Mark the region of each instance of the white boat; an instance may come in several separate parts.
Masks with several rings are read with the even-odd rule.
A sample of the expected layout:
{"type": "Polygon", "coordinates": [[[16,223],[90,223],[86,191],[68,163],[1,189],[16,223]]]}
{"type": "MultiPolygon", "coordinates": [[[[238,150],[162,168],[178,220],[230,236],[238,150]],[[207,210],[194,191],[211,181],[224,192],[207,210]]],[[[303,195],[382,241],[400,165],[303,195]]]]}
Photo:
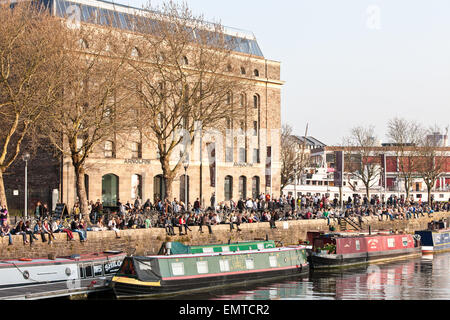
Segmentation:
{"type": "Polygon", "coordinates": [[[60,257],[53,259],[34,259],[0,260],[0,300],[33,300],[91,293],[97,291],[109,290],[109,285],[112,278],[118,270],[127,254],[116,251],[108,251],[106,252],[82,255],[75,255],[68,257],[60,257]]]}

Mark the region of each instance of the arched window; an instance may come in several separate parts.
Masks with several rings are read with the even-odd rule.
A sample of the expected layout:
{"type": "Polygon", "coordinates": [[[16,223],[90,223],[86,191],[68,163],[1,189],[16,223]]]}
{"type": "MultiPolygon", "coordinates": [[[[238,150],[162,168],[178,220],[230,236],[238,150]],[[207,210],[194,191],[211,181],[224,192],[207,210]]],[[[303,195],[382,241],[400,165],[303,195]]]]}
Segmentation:
{"type": "Polygon", "coordinates": [[[257,176],[256,176],[252,178],[252,197],[253,199],[257,199],[259,197],[260,191],[260,178],[257,176]]]}
{"type": "Polygon", "coordinates": [[[187,57],[185,56],[183,56],[181,61],[183,65],[189,65],[189,61],[187,57]]]}
{"type": "Polygon", "coordinates": [[[113,174],[107,174],[102,177],[102,199],[103,205],[107,207],[110,206],[117,206],[117,204],[119,193],[119,177],[113,174]]]}
{"type": "Polygon", "coordinates": [[[162,175],[158,175],[154,177],[154,182],[153,186],[154,190],[154,201],[160,200],[164,201],[166,194],[165,189],[165,185],[164,180],[162,175]]]}
{"type": "Polygon", "coordinates": [[[180,180],[180,195],[179,199],[184,203],[187,205],[189,203],[190,179],[189,175],[181,175],[180,180]],[[187,191],[187,201],[186,198],[186,189],[187,191]]]}
{"type": "Polygon", "coordinates": [[[225,178],[224,187],[225,201],[228,201],[232,199],[233,191],[233,177],[231,176],[226,176],[225,178]]]}
{"type": "Polygon", "coordinates": [[[132,175],[131,184],[131,198],[132,200],[136,200],[137,198],[142,199],[142,176],[137,174],[133,174],[135,175],[132,175]]]}
{"type": "Polygon", "coordinates": [[[232,103],[232,95],[229,91],[227,94],[226,101],[227,105],[231,105],[232,103]]]}
{"type": "Polygon", "coordinates": [[[232,64],[228,64],[227,66],[227,70],[228,72],[232,72],[233,70],[232,66],[230,65],[232,64]]]}
{"type": "Polygon", "coordinates": [[[259,77],[260,76],[259,71],[260,70],[256,69],[254,71],[254,76],[259,77]]]}
{"type": "Polygon", "coordinates": [[[245,94],[240,94],[240,105],[243,109],[244,108],[246,104],[245,101],[246,99],[245,94]]]}
{"type": "Polygon", "coordinates": [[[136,47],[134,47],[131,51],[131,57],[135,58],[140,57],[140,52],[138,48],[136,47]]]}
{"type": "Polygon", "coordinates": [[[79,44],[82,49],[86,49],[89,48],[88,42],[84,39],[80,39],[79,42],[79,44]]]}
{"type": "Polygon", "coordinates": [[[115,157],[114,146],[114,142],[109,140],[107,141],[105,141],[104,148],[104,154],[105,158],[113,158],[115,157]]]}
{"type": "Polygon", "coordinates": [[[260,107],[260,96],[257,94],[256,93],[253,97],[254,107],[256,109],[260,107]]]}
{"type": "Polygon", "coordinates": [[[247,178],[245,176],[241,176],[239,179],[239,195],[240,199],[246,199],[247,195],[246,193],[247,185],[247,178]]]}
{"type": "Polygon", "coordinates": [[[246,71],[244,67],[241,67],[241,74],[244,75],[246,74],[246,71]]]}

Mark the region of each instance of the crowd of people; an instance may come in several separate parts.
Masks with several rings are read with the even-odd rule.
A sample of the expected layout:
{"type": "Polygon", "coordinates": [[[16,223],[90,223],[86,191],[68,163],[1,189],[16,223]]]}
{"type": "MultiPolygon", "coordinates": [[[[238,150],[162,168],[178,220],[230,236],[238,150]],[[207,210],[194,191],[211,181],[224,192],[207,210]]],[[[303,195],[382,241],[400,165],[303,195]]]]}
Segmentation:
{"type": "Polygon", "coordinates": [[[159,199],[153,203],[148,199],[143,205],[140,199],[136,199],[133,203],[128,202],[123,203],[119,200],[115,208],[104,208],[99,199],[95,202],[91,201],[88,205],[88,218],[81,214],[79,203],[75,203],[68,217],[52,217],[47,205],[37,201],[32,219],[18,221],[14,227],[10,227],[8,223],[8,211],[5,205],[0,206],[0,215],[1,237],[8,237],[10,246],[13,242],[11,235],[22,235],[24,244],[33,243],[40,236],[42,242],[54,243],[54,233],[66,233],[68,241],[74,241],[74,233],[78,233],[80,241],[87,241],[89,231],[97,232],[108,230],[114,231],[117,238],[121,238],[121,231],[127,229],[138,229],[161,228],[165,229],[167,235],[176,235],[177,229],[180,236],[192,231],[191,226],[198,226],[198,232],[203,233],[205,227],[211,235],[214,225],[228,224],[231,231],[241,232],[240,224],[268,222],[271,228],[276,228],[276,221],[320,219],[327,219],[329,226],[332,220],[336,221],[343,217],[361,220],[365,217],[375,217],[380,220],[390,220],[413,219],[424,217],[431,217],[434,212],[450,211],[450,201],[442,202],[423,203],[401,197],[391,196],[385,199],[375,195],[370,199],[356,195],[344,201],[342,207],[337,198],[331,199],[325,196],[308,196],[304,195],[295,200],[292,196],[281,196],[277,199],[273,199],[269,196],[262,194],[254,199],[240,199],[236,204],[233,200],[216,204],[214,193],[210,200],[210,207],[203,209],[198,198],[193,205],[184,203],[176,198],[172,201],[159,199]]]}

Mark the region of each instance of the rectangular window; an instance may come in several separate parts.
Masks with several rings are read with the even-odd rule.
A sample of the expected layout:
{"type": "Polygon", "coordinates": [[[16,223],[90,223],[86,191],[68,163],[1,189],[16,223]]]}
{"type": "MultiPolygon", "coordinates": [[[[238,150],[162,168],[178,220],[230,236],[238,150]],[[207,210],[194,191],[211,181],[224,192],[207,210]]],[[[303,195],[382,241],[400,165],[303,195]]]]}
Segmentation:
{"type": "Polygon", "coordinates": [[[134,141],[131,145],[132,157],[132,159],[138,159],[142,158],[142,151],[141,153],[142,148],[141,147],[141,143],[135,142],[134,141]]]}
{"type": "Polygon", "coordinates": [[[203,248],[203,253],[214,253],[214,249],[211,247],[207,248],[203,248]]]}
{"type": "Polygon", "coordinates": [[[260,149],[253,149],[253,163],[260,163],[259,150],[260,149]]]}
{"type": "Polygon", "coordinates": [[[388,241],[388,248],[394,248],[395,246],[395,239],[393,238],[389,238],[388,241]]]}
{"type": "Polygon", "coordinates": [[[113,158],[114,156],[114,152],[113,147],[114,145],[112,141],[106,141],[104,147],[104,154],[105,158],[113,158]]]}
{"type": "Polygon", "coordinates": [[[358,240],[355,241],[356,245],[356,250],[359,251],[360,249],[360,241],[358,240]]]}
{"type": "Polygon", "coordinates": [[[219,260],[220,271],[223,272],[228,272],[230,271],[229,260],[219,260]]]}
{"type": "Polygon", "coordinates": [[[262,243],[258,243],[257,245],[257,249],[260,250],[264,250],[265,248],[264,249],[264,244],[262,243]]]}
{"type": "Polygon", "coordinates": [[[222,252],[230,252],[230,248],[227,246],[223,247],[222,248],[222,252]]]}
{"type": "Polygon", "coordinates": [[[246,149],[244,148],[239,148],[239,163],[246,163],[246,149]]]}
{"type": "Polygon", "coordinates": [[[184,263],[180,262],[181,263],[172,263],[171,266],[172,270],[172,274],[175,276],[180,276],[184,275],[184,263]]]}
{"type": "Polygon", "coordinates": [[[103,270],[103,269],[102,265],[95,265],[94,268],[94,276],[102,276],[103,270]]]}
{"type": "Polygon", "coordinates": [[[233,148],[231,147],[226,147],[226,162],[233,162],[233,148]]]}
{"type": "Polygon", "coordinates": [[[197,272],[200,274],[207,274],[209,272],[208,269],[208,261],[198,261],[197,264],[197,272]]]}
{"type": "Polygon", "coordinates": [[[403,246],[406,247],[408,246],[408,238],[407,237],[403,237],[402,240],[403,246]]]}
{"type": "Polygon", "coordinates": [[[257,136],[258,134],[258,123],[257,121],[253,121],[253,136],[257,136]]]}
{"type": "Polygon", "coordinates": [[[269,259],[270,267],[274,268],[278,266],[277,259],[277,257],[275,256],[270,256],[269,259]]]}
{"type": "Polygon", "coordinates": [[[245,260],[246,266],[247,269],[250,270],[254,269],[254,261],[251,257],[251,259],[247,259],[245,260]]]}

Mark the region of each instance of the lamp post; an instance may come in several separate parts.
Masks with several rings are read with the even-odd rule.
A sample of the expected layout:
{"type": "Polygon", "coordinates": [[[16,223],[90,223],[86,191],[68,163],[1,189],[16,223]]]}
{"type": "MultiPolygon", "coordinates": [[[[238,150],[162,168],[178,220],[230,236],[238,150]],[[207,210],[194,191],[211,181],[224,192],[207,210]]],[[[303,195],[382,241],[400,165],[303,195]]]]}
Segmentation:
{"type": "Polygon", "coordinates": [[[294,193],[295,209],[295,213],[297,210],[297,170],[298,170],[296,166],[294,169],[294,176],[295,174],[294,181],[295,179],[294,184],[294,193]]]}
{"type": "Polygon", "coordinates": [[[28,192],[28,181],[27,172],[28,162],[30,159],[30,155],[29,153],[25,153],[22,157],[22,158],[25,163],[25,176],[24,199],[24,213],[25,219],[28,219],[28,198],[27,200],[28,192]]]}
{"type": "Polygon", "coordinates": [[[182,161],[185,172],[184,180],[185,184],[185,209],[187,212],[188,204],[188,185],[187,176],[187,172],[189,165],[189,154],[187,153],[185,153],[182,161]]]}

